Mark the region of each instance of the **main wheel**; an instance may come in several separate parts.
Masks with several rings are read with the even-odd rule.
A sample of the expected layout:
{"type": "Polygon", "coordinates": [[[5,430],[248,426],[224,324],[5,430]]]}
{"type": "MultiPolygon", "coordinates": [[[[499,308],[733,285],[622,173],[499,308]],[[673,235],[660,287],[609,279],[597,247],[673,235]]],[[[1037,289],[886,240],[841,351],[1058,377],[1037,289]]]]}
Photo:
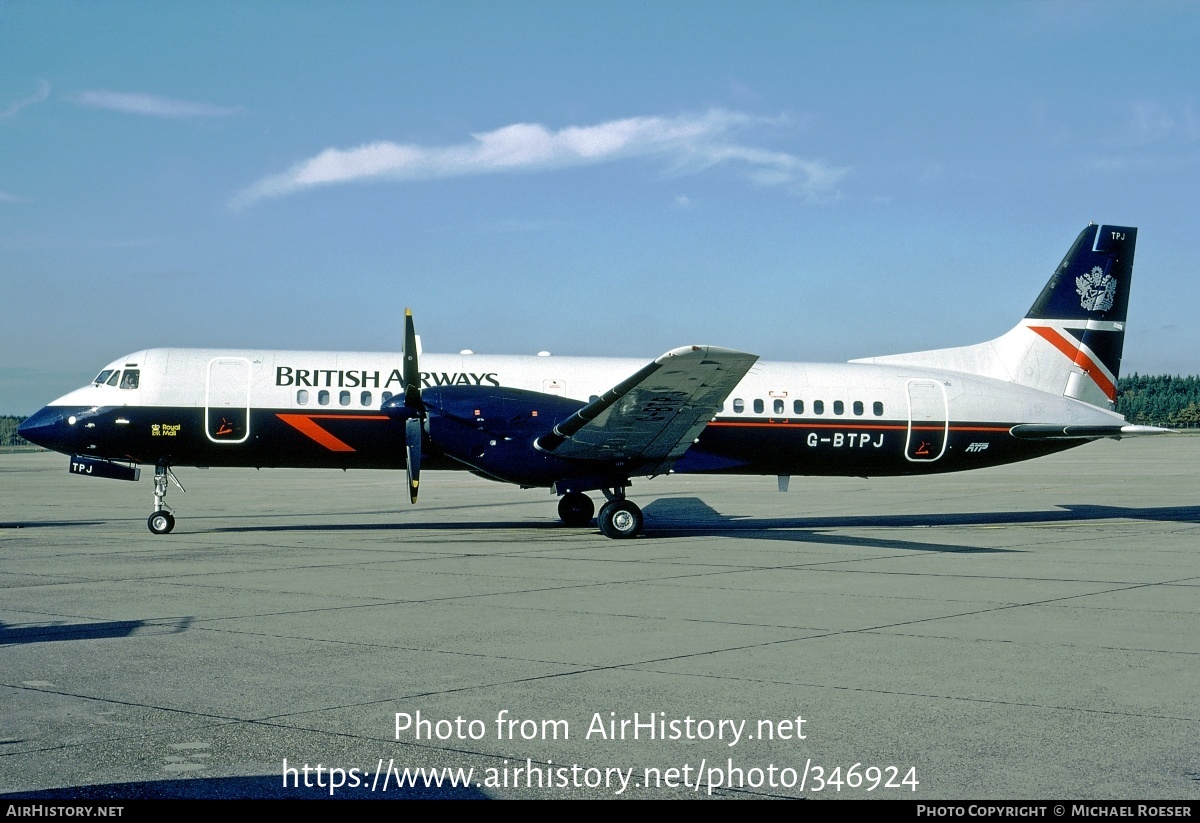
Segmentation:
{"type": "Polygon", "coordinates": [[[169,512],[163,511],[156,511],[149,516],[147,523],[149,530],[155,534],[165,534],[169,533],[173,530],[175,523],[175,519],[169,512]]]}
{"type": "Polygon", "coordinates": [[[558,513],[560,518],[565,525],[575,527],[586,526],[591,520],[595,511],[594,503],[589,496],[579,492],[568,492],[561,497],[558,506],[558,513]]]}
{"type": "Polygon", "coordinates": [[[619,539],[632,538],[639,534],[643,525],[643,516],[639,507],[627,500],[616,500],[603,505],[597,518],[598,525],[601,533],[610,538],[619,539]]]}

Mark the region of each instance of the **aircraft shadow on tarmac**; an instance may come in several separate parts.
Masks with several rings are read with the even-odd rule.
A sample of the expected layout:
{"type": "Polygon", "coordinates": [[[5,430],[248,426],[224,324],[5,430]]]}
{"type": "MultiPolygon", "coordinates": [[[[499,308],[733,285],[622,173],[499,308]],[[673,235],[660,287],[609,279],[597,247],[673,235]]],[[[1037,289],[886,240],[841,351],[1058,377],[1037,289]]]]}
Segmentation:
{"type": "Polygon", "coordinates": [[[764,518],[721,515],[695,496],[658,499],[645,508],[648,519],[651,513],[669,532],[672,520],[680,520],[679,527],[691,530],[727,529],[733,532],[744,530],[797,529],[959,527],[1067,523],[1127,519],[1172,522],[1200,523],[1200,506],[1132,508],[1091,505],[1066,505],[1050,510],[953,513],[926,513],[815,517],[764,518]]]}
{"type": "Polygon", "coordinates": [[[1200,523],[1200,507],[1129,508],[1085,505],[1067,506],[1051,510],[1015,512],[923,513],[793,518],[768,518],[722,515],[696,497],[661,498],[645,508],[647,523],[654,522],[646,535],[660,538],[693,537],[700,533],[718,536],[789,541],[870,548],[962,553],[1007,553],[1021,550],[938,543],[914,540],[824,533],[831,530],[860,529],[900,529],[916,536],[918,529],[944,527],[991,527],[1064,524],[1123,519],[1200,523]]]}
{"type": "Polygon", "coordinates": [[[17,626],[0,622],[0,646],[29,644],[71,640],[115,639],[128,637],[142,629],[149,629],[154,634],[172,634],[187,631],[192,621],[190,617],[167,621],[115,621],[63,624],[63,623],[17,626]]]}
{"type": "Polygon", "coordinates": [[[94,520],[90,521],[68,520],[66,521],[29,521],[7,522],[0,522],[0,530],[9,529],[41,528],[56,527],[93,526],[99,525],[104,521],[94,520]]]}
{"type": "MultiPolygon", "coordinates": [[[[1048,525],[1129,519],[1162,522],[1200,523],[1200,506],[1154,507],[1139,508],[1090,505],[1066,505],[1053,509],[1033,511],[892,514],[847,516],[767,518],[722,514],[697,497],[668,497],[656,499],[644,508],[647,526],[642,539],[692,538],[702,535],[854,546],[873,548],[964,553],[985,553],[1019,551],[920,541],[821,533],[833,529],[913,529],[938,527],[1048,525]]],[[[317,523],[220,527],[204,531],[221,532],[328,531],[417,531],[558,530],[564,527],[553,521],[534,523],[519,520],[465,521],[435,521],[368,523],[317,523]]]]}
{"type": "Polygon", "coordinates": [[[106,784],[41,790],[0,795],[0,799],[46,800],[143,800],[178,799],[237,799],[308,800],[333,799],[347,800],[478,799],[490,799],[488,795],[475,787],[462,787],[423,785],[372,792],[369,785],[354,788],[342,787],[331,796],[328,788],[313,787],[284,788],[280,774],[238,777],[181,779],[106,784]]]}

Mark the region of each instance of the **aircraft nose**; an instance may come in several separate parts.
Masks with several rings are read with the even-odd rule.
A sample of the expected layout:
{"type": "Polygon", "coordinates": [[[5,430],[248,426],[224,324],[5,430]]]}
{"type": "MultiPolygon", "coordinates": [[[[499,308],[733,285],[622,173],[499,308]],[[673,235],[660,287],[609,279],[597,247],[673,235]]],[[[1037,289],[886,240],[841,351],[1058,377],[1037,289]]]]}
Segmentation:
{"type": "Polygon", "coordinates": [[[73,420],[60,408],[44,407],[21,423],[18,428],[19,436],[30,442],[48,449],[63,452],[69,452],[73,420]]]}

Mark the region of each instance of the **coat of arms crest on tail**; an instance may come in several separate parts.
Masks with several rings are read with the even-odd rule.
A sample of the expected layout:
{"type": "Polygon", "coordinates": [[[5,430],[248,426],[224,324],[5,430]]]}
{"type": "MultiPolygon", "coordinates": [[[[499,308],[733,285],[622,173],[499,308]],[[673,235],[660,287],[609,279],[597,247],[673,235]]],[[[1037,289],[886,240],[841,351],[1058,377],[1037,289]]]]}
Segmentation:
{"type": "Polygon", "coordinates": [[[1081,296],[1081,307],[1089,311],[1106,311],[1112,308],[1117,282],[1111,275],[1106,275],[1099,266],[1093,267],[1090,272],[1076,278],[1077,293],[1081,296]]]}

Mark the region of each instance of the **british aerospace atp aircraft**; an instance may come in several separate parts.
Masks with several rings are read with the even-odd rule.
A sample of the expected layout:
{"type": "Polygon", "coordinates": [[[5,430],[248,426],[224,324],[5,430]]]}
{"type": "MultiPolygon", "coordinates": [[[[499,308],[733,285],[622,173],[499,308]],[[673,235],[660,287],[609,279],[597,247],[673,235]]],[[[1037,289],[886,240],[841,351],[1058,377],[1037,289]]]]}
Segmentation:
{"type": "Polygon", "coordinates": [[[1137,229],[1091,224],[1080,234],[1022,321],[1005,335],[976,345],[827,364],[759,362],[756,355],[712,346],[684,346],[647,363],[629,359],[420,354],[411,311],[407,311],[403,353],[180,349],[147,349],[105,365],[92,383],[57,399],[24,422],[18,433],[33,443],[70,455],[71,473],[136,481],[140,464],[154,466],[154,508],[147,525],[156,535],[171,532],[176,522],[164,499],[176,466],[406,469],[410,501],[416,503],[420,469],[459,469],[523,487],[545,487],[561,497],[557,513],[568,526],[585,526],[596,511],[588,493],[602,489],[607,501],[596,516],[600,532],[611,538],[632,538],[643,530],[643,513],[625,494],[633,479],[669,473],[777,475],[782,491],[791,475],[862,476],[918,475],[988,467],[1049,454],[1097,439],[1161,433],[1167,429],[1130,425],[1114,411],[1137,229]]]}

